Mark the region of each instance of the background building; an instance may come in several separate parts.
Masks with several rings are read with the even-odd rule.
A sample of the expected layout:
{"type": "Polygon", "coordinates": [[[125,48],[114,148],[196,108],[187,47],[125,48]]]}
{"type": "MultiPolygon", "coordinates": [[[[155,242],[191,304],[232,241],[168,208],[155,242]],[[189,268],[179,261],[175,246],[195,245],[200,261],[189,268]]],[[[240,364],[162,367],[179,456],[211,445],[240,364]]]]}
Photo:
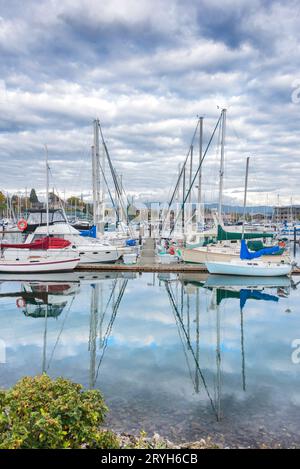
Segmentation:
{"type": "Polygon", "coordinates": [[[287,221],[288,222],[300,219],[300,205],[290,205],[286,206],[276,206],[274,209],[274,221],[277,222],[283,222],[287,221]]]}

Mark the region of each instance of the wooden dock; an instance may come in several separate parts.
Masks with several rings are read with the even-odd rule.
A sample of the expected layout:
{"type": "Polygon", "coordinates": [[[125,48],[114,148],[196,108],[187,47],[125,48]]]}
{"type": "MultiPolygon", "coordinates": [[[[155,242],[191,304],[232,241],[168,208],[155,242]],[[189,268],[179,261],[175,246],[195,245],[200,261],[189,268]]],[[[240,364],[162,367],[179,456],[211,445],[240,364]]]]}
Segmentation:
{"type": "MultiPolygon", "coordinates": [[[[124,272],[128,271],[135,272],[153,272],[186,273],[207,273],[206,265],[196,264],[175,263],[167,264],[162,264],[154,262],[149,263],[139,263],[131,265],[127,265],[122,263],[108,264],[81,264],[77,266],[76,270],[104,271],[117,271],[124,272]]],[[[300,270],[298,267],[294,267],[292,274],[296,275],[300,274],[300,270]]]]}
{"type": "Polygon", "coordinates": [[[153,263],[145,263],[129,265],[119,263],[113,264],[98,264],[81,264],[77,266],[76,270],[108,271],[122,271],[145,272],[175,272],[173,273],[182,272],[199,272],[203,273],[207,272],[205,265],[195,265],[180,263],[165,264],[153,263]]]}

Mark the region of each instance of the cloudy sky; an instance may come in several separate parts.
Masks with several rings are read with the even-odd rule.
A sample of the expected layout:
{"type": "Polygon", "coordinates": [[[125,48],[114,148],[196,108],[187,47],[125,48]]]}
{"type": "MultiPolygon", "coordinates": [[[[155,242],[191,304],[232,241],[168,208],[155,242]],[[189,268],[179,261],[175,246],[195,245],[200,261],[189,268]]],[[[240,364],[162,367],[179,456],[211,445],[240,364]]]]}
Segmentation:
{"type": "MultiPolygon", "coordinates": [[[[90,149],[92,142],[92,121],[96,116],[100,119],[111,156],[128,192],[144,200],[166,199],[189,146],[198,115],[204,116],[206,143],[223,106],[228,109],[226,149],[225,193],[227,201],[241,201],[244,178],[245,158],[250,155],[249,203],[276,203],[278,193],[281,202],[300,202],[299,174],[300,133],[299,128],[300,102],[299,38],[300,5],[298,1],[195,0],[42,0],[38,1],[0,0],[0,47],[1,51],[0,114],[0,190],[14,191],[35,186],[41,193],[44,189],[44,143],[48,145],[54,184],[60,192],[89,194],[91,190],[91,172],[90,149]]],[[[205,200],[210,201],[216,197],[219,154],[217,138],[208,155],[203,171],[205,183],[205,200]]]]}

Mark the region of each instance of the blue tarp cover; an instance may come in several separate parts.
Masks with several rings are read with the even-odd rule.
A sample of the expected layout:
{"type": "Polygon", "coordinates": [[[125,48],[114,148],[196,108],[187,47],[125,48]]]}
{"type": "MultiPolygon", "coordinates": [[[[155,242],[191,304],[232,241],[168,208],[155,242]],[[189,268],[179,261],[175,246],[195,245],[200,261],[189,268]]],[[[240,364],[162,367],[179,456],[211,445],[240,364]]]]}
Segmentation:
{"type": "Polygon", "coordinates": [[[264,255],[271,255],[276,253],[280,250],[280,246],[276,246],[268,248],[264,248],[255,252],[253,252],[249,251],[245,241],[243,238],[241,241],[240,258],[243,259],[247,259],[249,260],[260,257],[264,255]]]}
{"type": "Polygon", "coordinates": [[[86,230],[82,230],[80,231],[80,235],[84,237],[89,237],[96,238],[96,226],[94,225],[90,228],[92,229],[86,230]]]}
{"type": "Polygon", "coordinates": [[[128,239],[130,240],[126,240],[126,246],[136,246],[136,240],[134,239],[128,239]]]}

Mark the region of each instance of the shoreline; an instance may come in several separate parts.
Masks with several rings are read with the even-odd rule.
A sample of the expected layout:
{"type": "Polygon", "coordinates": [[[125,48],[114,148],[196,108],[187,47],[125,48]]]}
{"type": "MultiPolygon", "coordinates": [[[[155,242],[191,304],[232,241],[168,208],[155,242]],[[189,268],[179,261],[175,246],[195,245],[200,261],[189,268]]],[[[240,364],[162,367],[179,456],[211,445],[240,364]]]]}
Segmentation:
{"type": "Polygon", "coordinates": [[[118,438],[120,445],[120,449],[197,449],[195,450],[204,449],[300,449],[300,444],[295,443],[291,445],[286,446],[277,441],[270,443],[262,442],[258,444],[229,444],[224,441],[219,441],[211,436],[200,438],[196,440],[175,442],[168,439],[155,432],[152,436],[148,436],[145,432],[141,432],[139,436],[130,433],[122,432],[115,432],[111,430],[118,438]]]}

